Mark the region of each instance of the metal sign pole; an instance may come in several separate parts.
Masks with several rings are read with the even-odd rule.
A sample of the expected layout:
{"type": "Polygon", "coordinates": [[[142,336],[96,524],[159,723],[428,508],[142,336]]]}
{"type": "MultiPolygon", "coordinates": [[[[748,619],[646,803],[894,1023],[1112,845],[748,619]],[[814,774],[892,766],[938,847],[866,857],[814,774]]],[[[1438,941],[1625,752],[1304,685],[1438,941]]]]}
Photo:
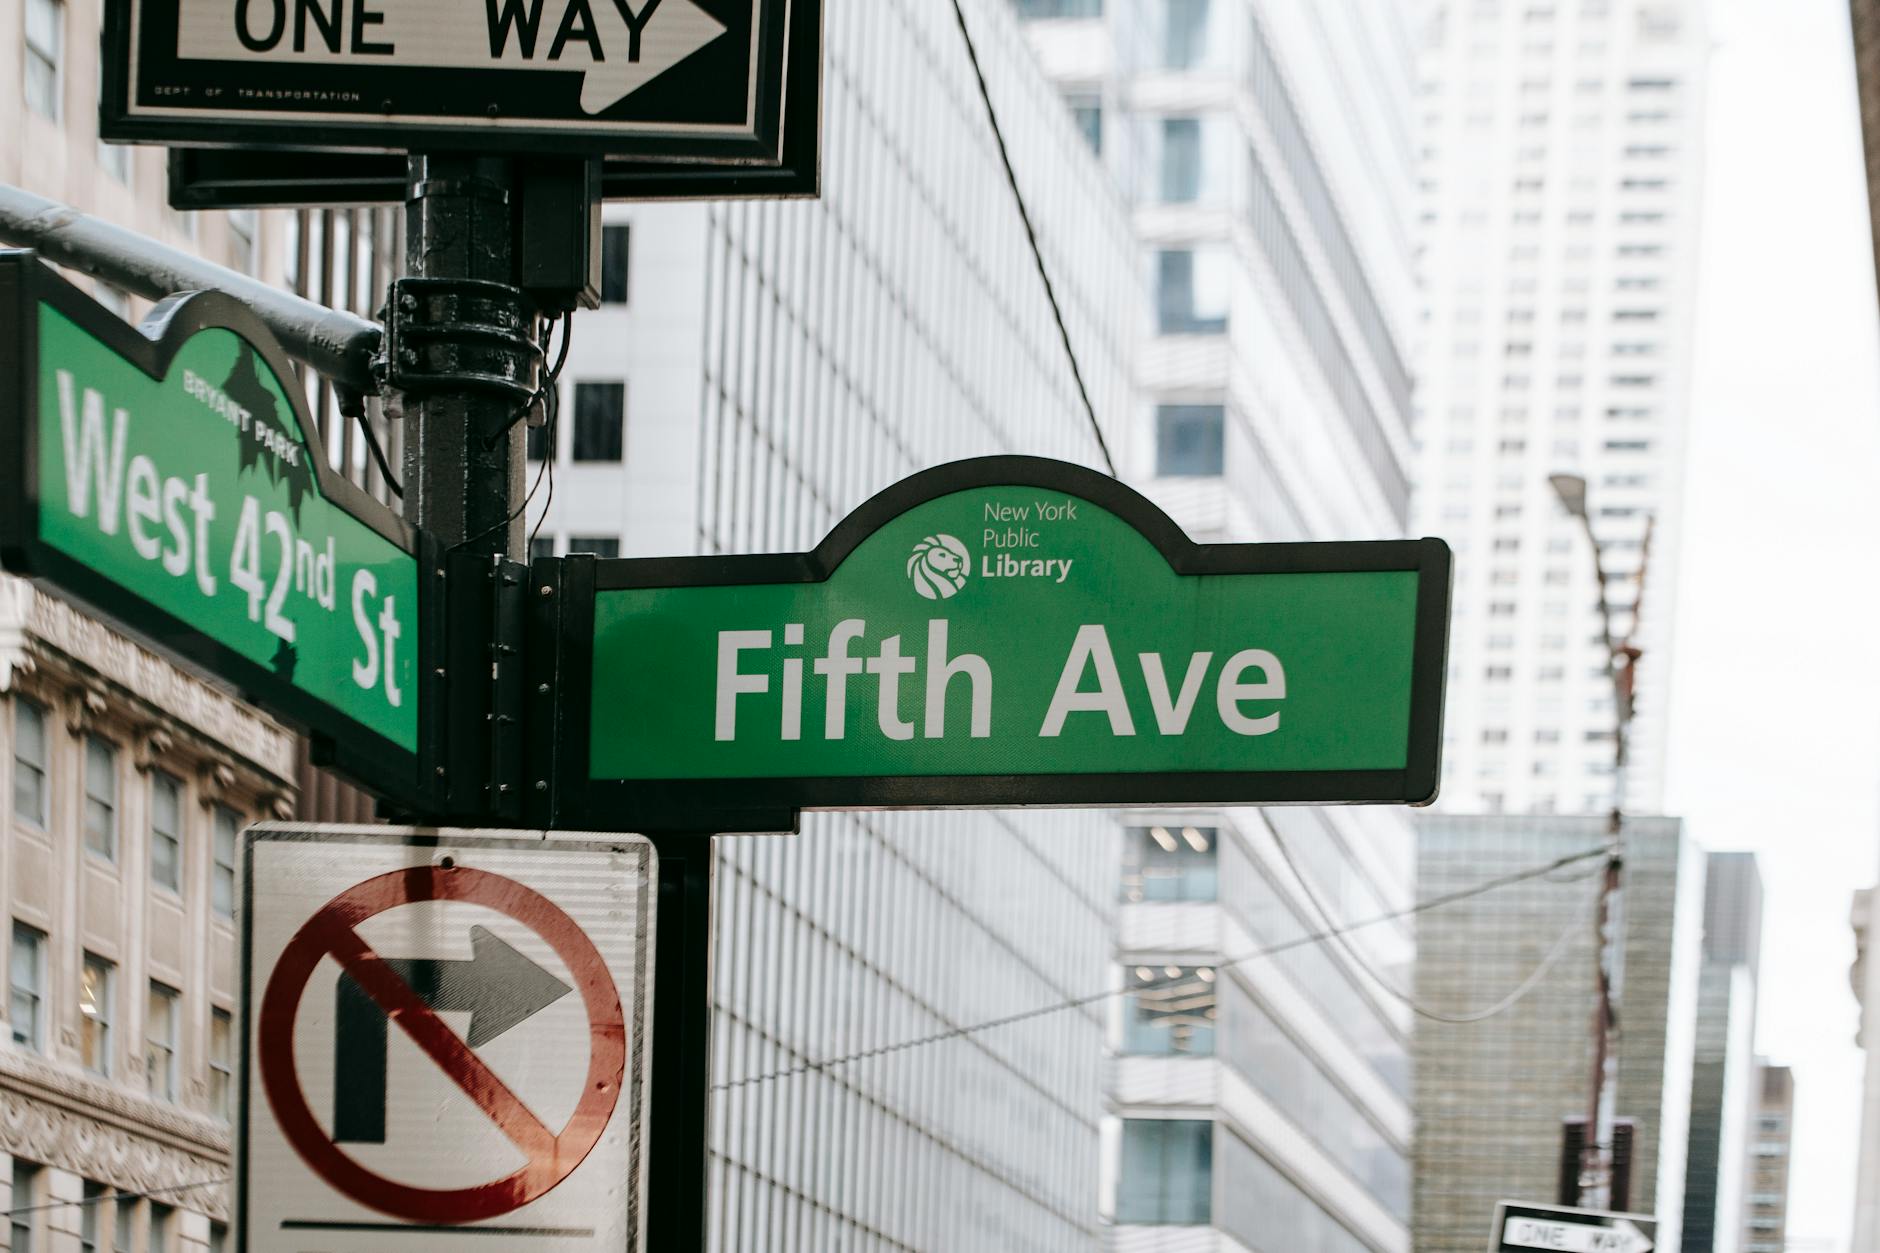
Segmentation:
{"type": "Polygon", "coordinates": [[[519,163],[510,158],[430,154],[411,157],[406,212],[407,275],[394,281],[385,308],[384,378],[405,419],[404,498],[407,519],[439,540],[445,593],[432,638],[442,643],[421,660],[434,695],[424,774],[434,791],[430,817],[475,821],[514,819],[520,813],[520,628],[527,571],[519,563],[524,463],[522,414],[533,400],[541,368],[536,303],[518,285],[519,163]]]}
{"type": "Polygon", "coordinates": [[[405,409],[405,509],[409,522],[438,536],[452,550],[493,557],[517,558],[522,522],[514,513],[523,475],[522,425],[503,427],[534,387],[533,309],[516,285],[513,163],[508,159],[458,155],[411,156],[405,218],[408,278],[395,283],[386,319],[404,333],[389,346],[388,367],[415,398],[405,409]]]}

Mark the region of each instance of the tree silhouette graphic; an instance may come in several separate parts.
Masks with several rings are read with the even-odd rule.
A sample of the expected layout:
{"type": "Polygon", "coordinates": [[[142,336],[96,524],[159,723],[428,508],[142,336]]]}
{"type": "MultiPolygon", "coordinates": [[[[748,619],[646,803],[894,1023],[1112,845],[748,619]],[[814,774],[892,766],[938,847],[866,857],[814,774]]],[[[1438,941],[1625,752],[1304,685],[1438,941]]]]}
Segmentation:
{"type": "MultiPolygon", "coordinates": [[[[266,426],[287,443],[301,443],[280,411],[273,393],[260,379],[256,355],[251,345],[242,340],[234,366],[221,388],[229,397],[249,410],[256,428],[266,426]]],[[[264,456],[258,429],[246,434],[241,443],[241,471],[245,473],[259,463],[265,468],[271,481],[287,486],[289,506],[298,525],[302,502],[313,486],[311,451],[304,446],[300,465],[291,465],[274,455],[264,456]]]]}

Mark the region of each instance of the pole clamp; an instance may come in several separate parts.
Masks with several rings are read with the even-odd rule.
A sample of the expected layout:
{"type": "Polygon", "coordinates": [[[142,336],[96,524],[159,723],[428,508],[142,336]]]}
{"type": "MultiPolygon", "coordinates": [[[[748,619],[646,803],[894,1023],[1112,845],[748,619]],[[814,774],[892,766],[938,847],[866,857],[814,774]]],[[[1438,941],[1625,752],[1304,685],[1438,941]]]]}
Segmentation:
{"type": "Polygon", "coordinates": [[[521,405],[535,394],[544,353],[533,337],[534,305],[520,289],[489,280],[405,277],[394,280],[384,314],[383,350],[373,365],[384,386],[416,397],[443,392],[475,391],[502,395],[521,405]]]}

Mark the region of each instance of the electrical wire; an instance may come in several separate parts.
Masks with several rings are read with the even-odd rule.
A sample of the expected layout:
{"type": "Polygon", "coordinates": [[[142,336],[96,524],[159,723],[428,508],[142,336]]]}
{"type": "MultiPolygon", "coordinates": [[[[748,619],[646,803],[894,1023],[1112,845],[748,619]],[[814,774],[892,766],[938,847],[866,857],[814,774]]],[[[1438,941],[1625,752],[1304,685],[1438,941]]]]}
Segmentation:
{"type": "MultiPolygon", "coordinates": [[[[1607,857],[1610,849],[1604,845],[1423,900],[1408,907],[1296,937],[1217,962],[1217,967],[1231,967],[1326,941],[1338,935],[1427,912],[1546,875],[1590,859],[1607,857]]],[[[968,1036],[1100,1002],[1127,992],[1127,988],[1108,989],[911,1039],[714,1084],[713,1091],[727,1090],[801,1075],[968,1036]]]]}
{"type": "Polygon", "coordinates": [[[983,103],[1007,181],[1023,225],[1026,237],[1068,360],[1075,384],[1101,457],[1111,477],[1118,477],[1118,471],[1094,409],[1054,286],[1048,271],[1029,210],[1019,186],[1004,136],[960,1],[953,0],[953,8],[983,103]]]}
{"type": "MultiPolygon", "coordinates": [[[[560,319],[562,326],[562,345],[555,365],[521,408],[522,416],[539,400],[548,406],[548,448],[532,485],[514,511],[502,521],[454,545],[453,549],[474,545],[492,534],[506,529],[525,513],[541,486],[546,473],[550,486],[550,502],[553,494],[553,463],[555,456],[557,421],[555,391],[562,370],[566,363],[571,335],[571,315],[563,314],[560,319]]],[[[503,430],[512,429],[518,418],[510,422],[503,430]]],[[[544,342],[550,332],[544,332],[544,342]]]]}
{"type": "Polygon", "coordinates": [[[365,409],[362,405],[356,417],[367,446],[388,488],[396,497],[403,498],[402,486],[391,470],[388,459],[365,409]]]}
{"type": "Polygon", "coordinates": [[[572,333],[571,315],[564,315],[562,340],[557,362],[550,372],[546,386],[548,393],[545,402],[548,406],[548,434],[544,460],[547,470],[548,492],[543,509],[530,533],[528,546],[531,551],[552,507],[555,489],[555,464],[558,459],[559,403],[558,381],[568,356],[572,333]]]}
{"type": "Polygon", "coordinates": [[[74,1200],[48,1202],[0,1211],[0,1219],[64,1208],[80,1208],[111,1201],[152,1198],[217,1186],[231,1182],[227,1176],[213,1179],[136,1191],[113,1191],[74,1200]]]}
{"type": "MultiPolygon", "coordinates": [[[[1463,1014],[1450,1014],[1431,1009],[1413,995],[1402,990],[1383,977],[1358,950],[1339,927],[1329,908],[1306,876],[1280,832],[1269,825],[1268,829],[1282,858],[1318,915],[1328,927],[1334,943],[1378,987],[1423,1019],[1450,1025],[1472,1025],[1487,1021],[1512,1008],[1534,989],[1564,954],[1572,936],[1583,929],[1586,916],[1597,903],[1597,895],[1589,898],[1585,911],[1577,912],[1550,947],[1536,968],[1509,994],[1485,1009],[1463,1014]]],[[[1542,876],[1551,882],[1557,882],[1550,876],[1542,876]]]]}

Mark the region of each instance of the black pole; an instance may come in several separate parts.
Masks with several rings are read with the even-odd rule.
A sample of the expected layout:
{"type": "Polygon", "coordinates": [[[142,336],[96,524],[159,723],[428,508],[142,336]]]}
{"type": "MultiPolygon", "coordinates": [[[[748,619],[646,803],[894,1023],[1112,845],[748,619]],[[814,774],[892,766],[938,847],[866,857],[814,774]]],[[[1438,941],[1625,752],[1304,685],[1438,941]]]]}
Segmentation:
{"type": "MultiPolygon", "coordinates": [[[[450,279],[517,287],[515,248],[517,201],[512,160],[464,155],[415,155],[410,158],[406,210],[407,271],[414,279],[447,281],[425,286],[400,285],[390,317],[420,313],[434,336],[393,345],[407,357],[393,364],[394,372],[418,366],[440,375],[488,365],[474,359],[501,347],[471,326],[533,340],[533,311],[518,290],[513,312],[469,285],[453,290],[450,279]],[[416,362],[412,356],[430,351],[439,358],[416,362]],[[421,311],[415,306],[429,301],[437,307],[421,311]]],[[[518,557],[524,519],[515,515],[524,473],[523,425],[509,422],[519,403],[512,388],[457,385],[419,392],[405,403],[404,505],[407,519],[454,549],[491,557],[518,557]]]]}

